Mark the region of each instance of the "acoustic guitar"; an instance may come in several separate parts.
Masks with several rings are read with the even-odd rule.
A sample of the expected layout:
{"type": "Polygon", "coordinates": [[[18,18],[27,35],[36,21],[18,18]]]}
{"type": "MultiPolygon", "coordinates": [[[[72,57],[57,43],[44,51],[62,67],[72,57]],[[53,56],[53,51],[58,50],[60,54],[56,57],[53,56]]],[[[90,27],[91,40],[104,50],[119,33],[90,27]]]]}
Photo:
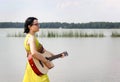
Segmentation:
{"type": "MultiPolygon", "coordinates": [[[[49,69],[43,62],[33,57],[31,56],[33,55],[28,55],[28,61],[32,69],[36,74],[40,76],[40,75],[47,74],[49,69]]],[[[45,52],[42,54],[44,58],[45,57],[48,61],[49,60],[51,65],[53,66],[51,67],[54,67],[54,63],[53,65],[52,60],[59,58],[63,55],[61,54],[64,54],[64,56],[68,56],[68,54],[65,50],[65,52],[63,52],[59,54],[53,56],[52,57],[50,53],[46,52],[45,52]]]]}

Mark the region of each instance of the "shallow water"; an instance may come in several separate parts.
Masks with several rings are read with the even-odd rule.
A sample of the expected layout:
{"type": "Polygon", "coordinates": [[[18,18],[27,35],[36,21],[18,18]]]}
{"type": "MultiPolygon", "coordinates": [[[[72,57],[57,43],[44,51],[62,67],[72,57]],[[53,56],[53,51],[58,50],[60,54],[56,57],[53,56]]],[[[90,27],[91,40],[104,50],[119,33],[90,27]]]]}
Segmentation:
{"type": "MultiPolygon", "coordinates": [[[[46,49],[56,54],[57,54],[64,51],[68,51],[69,54],[70,55],[62,59],[57,59],[54,61],[55,66],[54,68],[50,70],[48,74],[51,81],[52,82],[119,82],[120,80],[119,78],[120,76],[120,38],[113,38],[107,37],[109,38],[38,38],[41,43],[43,44],[46,49]]],[[[13,38],[1,37],[0,40],[0,53],[1,51],[0,58],[0,68],[1,66],[0,75],[0,81],[3,82],[22,82],[23,77],[26,63],[26,54],[23,45],[24,38],[13,38]]]]}
{"type": "MultiPolygon", "coordinates": [[[[43,44],[44,48],[45,48],[55,54],[62,53],[60,52],[67,51],[69,54],[70,55],[62,59],[61,58],[57,59],[54,61],[53,62],[55,65],[55,67],[48,72],[49,77],[51,81],[52,82],[120,82],[120,38],[117,38],[106,37],[102,38],[38,38],[39,41],[43,44]]],[[[23,45],[24,38],[5,37],[6,33],[9,32],[13,32],[16,30],[11,30],[11,31],[7,29],[2,29],[4,30],[0,30],[0,70],[0,81],[3,82],[22,82],[23,77],[25,69],[27,59],[26,57],[26,53],[24,48],[23,45]]],[[[107,30],[109,31],[104,31],[110,33],[111,31],[112,30],[107,30]]],[[[22,29],[18,30],[21,31],[22,31],[22,29]]],[[[118,30],[117,30],[118,32],[120,31],[118,30]]]]}

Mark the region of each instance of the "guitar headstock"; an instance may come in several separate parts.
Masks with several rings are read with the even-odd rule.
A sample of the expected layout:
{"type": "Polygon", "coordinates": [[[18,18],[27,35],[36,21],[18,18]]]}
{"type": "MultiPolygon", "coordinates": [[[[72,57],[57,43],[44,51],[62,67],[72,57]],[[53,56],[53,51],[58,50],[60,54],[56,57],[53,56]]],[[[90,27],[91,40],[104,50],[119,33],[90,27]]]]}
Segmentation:
{"type": "Polygon", "coordinates": [[[64,54],[64,56],[68,56],[68,55],[67,51],[65,51],[61,54],[64,54]]]}

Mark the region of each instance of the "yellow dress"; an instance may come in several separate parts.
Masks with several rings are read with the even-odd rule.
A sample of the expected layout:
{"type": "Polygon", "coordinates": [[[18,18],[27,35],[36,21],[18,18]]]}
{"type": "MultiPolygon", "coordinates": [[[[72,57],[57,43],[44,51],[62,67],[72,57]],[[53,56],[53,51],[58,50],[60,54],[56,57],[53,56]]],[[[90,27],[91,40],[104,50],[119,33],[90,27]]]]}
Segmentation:
{"type": "MultiPolygon", "coordinates": [[[[47,74],[40,76],[36,75],[30,66],[28,62],[27,61],[25,73],[24,75],[23,82],[50,82],[47,74]]],[[[24,42],[24,46],[27,52],[31,51],[30,50],[30,46],[26,44],[28,39],[31,35],[29,34],[27,34],[24,42]]],[[[35,36],[35,42],[37,49],[41,47],[41,45],[35,36]]]]}

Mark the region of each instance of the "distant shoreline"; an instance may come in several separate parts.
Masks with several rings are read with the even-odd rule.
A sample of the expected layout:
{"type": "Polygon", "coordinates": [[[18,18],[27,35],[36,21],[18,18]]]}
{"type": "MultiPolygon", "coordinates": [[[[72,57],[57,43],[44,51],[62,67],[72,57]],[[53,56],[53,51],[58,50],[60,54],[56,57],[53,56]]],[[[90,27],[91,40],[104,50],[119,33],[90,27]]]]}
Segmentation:
{"type": "MultiPolygon", "coordinates": [[[[43,22],[45,23],[40,23],[40,28],[45,28],[43,29],[47,28],[51,29],[49,28],[60,28],[63,29],[61,28],[68,29],[119,29],[120,27],[120,22],[96,22],[82,23],[70,23],[62,22],[64,23],[58,22],[45,22],[47,23],[43,22]]],[[[24,23],[20,22],[0,22],[0,28],[24,28],[24,23]]]]}

